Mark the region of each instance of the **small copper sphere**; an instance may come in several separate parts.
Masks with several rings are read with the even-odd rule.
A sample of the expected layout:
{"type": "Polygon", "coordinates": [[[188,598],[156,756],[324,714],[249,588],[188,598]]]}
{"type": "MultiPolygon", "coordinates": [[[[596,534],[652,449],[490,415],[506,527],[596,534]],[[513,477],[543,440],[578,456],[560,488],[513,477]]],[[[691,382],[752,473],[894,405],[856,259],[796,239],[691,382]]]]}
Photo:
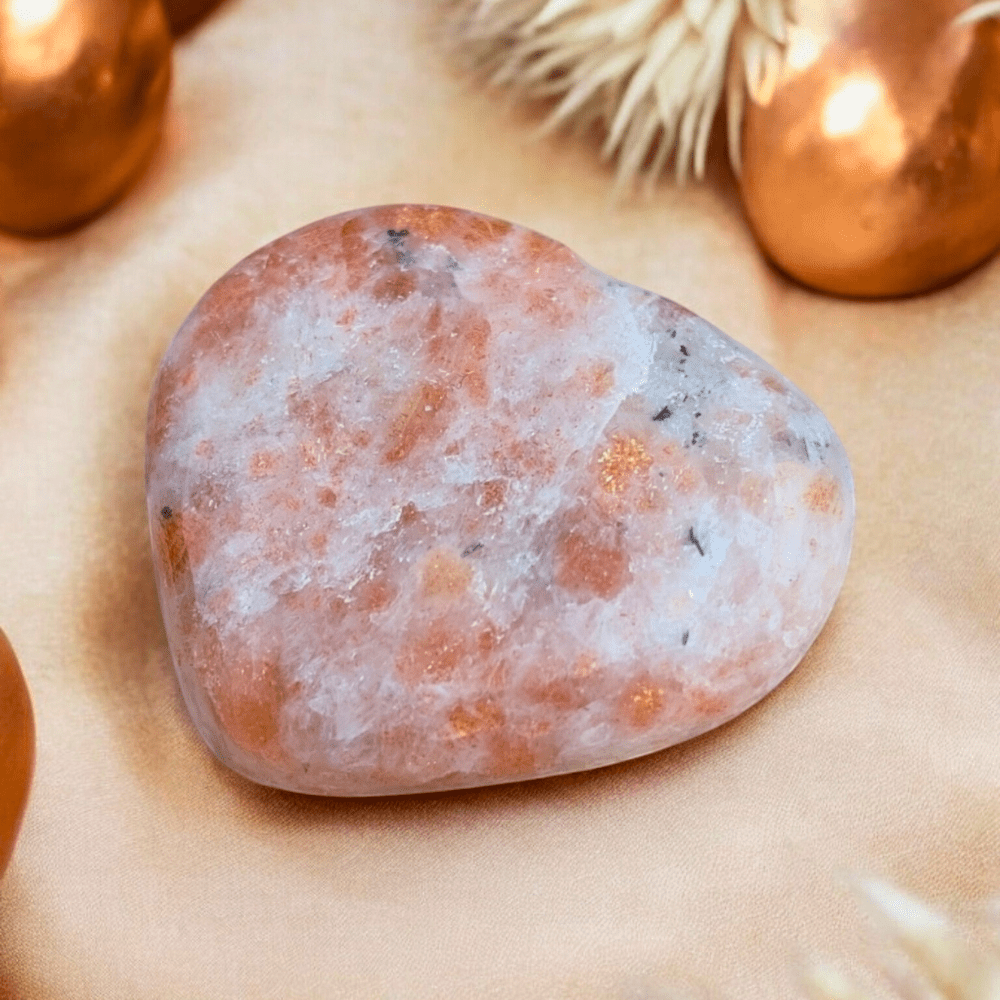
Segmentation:
{"type": "Polygon", "coordinates": [[[220,4],[223,0],[162,0],[172,34],[176,37],[190,30],[206,17],[220,4]]]}
{"type": "Polygon", "coordinates": [[[859,297],[895,296],[929,290],[970,269],[1000,246],[1000,20],[956,26],[953,19],[969,6],[966,0],[800,0],[797,21],[791,28],[782,72],[749,100],[743,130],[741,188],[747,216],[762,247],[778,267],[805,284],[826,292],[859,297]]]}
{"type": "Polygon", "coordinates": [[[0,0],[0,229],[40,236],[69,229],[89,219],[121,196],[148,163],[158,138],[170,80],[171,38],[160,0],[0,0]]]}
{"type": "Polygon", "coordinates": [[[35,741],[33,714],[28,690],[14,653],[4,633],[0,630],[0,877],[10,859],[27,800],[33,770],[35,741]]]}

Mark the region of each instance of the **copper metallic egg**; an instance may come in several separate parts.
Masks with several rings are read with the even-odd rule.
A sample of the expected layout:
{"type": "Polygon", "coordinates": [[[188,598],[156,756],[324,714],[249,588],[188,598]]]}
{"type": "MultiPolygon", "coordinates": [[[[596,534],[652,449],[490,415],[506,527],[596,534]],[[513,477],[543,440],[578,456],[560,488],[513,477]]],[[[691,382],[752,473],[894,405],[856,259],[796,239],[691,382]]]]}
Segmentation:
{"type": "Polygon", "coordinates": [[[21,234],[43,235],[73,228],[105,208],[124,193],[149,161],[158,138],[170,81],[171,37],[160,0],[0,0],[0,228],[21,234]]]}
{"type": "Polygon", "coordinates": [[[966,0],[801,0],[780,74],[751,96],[744,121],[741,187],[747,216],[763,249],[782,270],[807,285],[826,292],[863,297],[897,296],[931,289],[972,268],[1000,246],[1000,20],[955,25],[955,17],[970,6],[966,0]]]}
{"type": "Polygon", "coordinates": [[[181,35],[195,26],[221,4],[221,0],[163,0],[164,7],[171,30],[175,37],[181,35]]]}
{"type": "Polygon", "coordinates": [[[33,770],[35,740],[33,716],[28,690],[14,653],[2,631],[0,631],[0,875],[2,875],[10,859],[25,807],[33,770]]]}

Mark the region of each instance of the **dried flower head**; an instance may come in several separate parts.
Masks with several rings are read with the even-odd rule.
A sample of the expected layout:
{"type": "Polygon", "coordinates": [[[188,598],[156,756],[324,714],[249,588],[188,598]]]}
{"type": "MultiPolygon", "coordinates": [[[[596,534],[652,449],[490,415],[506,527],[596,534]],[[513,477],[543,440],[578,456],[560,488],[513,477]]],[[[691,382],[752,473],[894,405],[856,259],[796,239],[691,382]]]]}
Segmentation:
{"type": "MultiPolygon", "coordinates": [[[[904,954],[923,985],[931,988],[934,996],[949,1000],[1000,1000],[1000,958],[986,950],[975,948],[949,919],[885,881],[872,878],[857,879],[856,889],[891,943],[904,954]]],[[[805,973],[803,985],[810,1000],[869,1000],[868,995],[834,966],[823,963],[814,965],[805,973]]],[[[905,986],[893,981],[899,995],[905,995],[905,986]]]]}

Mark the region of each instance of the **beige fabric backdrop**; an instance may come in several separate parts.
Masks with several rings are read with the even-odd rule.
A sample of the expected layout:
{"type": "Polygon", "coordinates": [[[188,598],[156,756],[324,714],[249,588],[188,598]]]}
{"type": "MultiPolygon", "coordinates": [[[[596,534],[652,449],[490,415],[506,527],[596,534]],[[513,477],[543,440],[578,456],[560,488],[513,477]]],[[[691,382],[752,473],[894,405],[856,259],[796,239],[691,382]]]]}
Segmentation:
{"type": "Polygon", "coordinates": [[[1000,890],[1000,452],[1000,260],[938,294],[883,305],[830,300],[789,284],[761,261],[744,224],[731,178],[720,166],[708,185],[679,191],[665,184],[651,201],[608,211],[609,177],[590,150],[566,141],[531,144],[525,122],[447,71],[427,36],[428,3],[404,0],[231,0],[178,47],[167,137],[151,172],[120,207],[75,235],[42,243],[0,240],[0,622],[19,652],[37,707],[38,765],[30,808],[0,899],[0,996],[5,1000],[423,1000],[653,997],[689,985],[720,998],[784,1000],[795,993],[790,964],[801,954],[829,955],[855,968],[867,926],[839,878],[844,871],[869,870],[963,913],[1000,890]],[[508,218],[560,239],[602,270],[684,302],[776,364],[823,406],[854,460],[859,510],[853,563],[832,620],[797,672],[766,701],[723,729],[635,763],[539,783],[400,800],[312,800],[254,786],[217,765],[188,723],[169,664],[151,572],[142,491],[146,396],[162,350],[199,295],[236,260],[284,231],[351,207],[397,201],[444,202],[508,218]]]}

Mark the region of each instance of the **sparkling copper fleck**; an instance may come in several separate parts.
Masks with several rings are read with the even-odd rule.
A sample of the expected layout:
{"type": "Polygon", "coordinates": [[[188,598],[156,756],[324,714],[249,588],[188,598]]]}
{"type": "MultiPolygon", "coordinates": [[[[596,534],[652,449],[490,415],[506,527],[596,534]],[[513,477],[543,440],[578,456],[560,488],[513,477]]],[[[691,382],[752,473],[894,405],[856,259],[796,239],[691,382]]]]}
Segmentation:
{"type": "Polygon", "coordinates": [[[653,461],[641,441],[634,437],[615,435],[610,446],[601,455],[599,461],[601,468],[601,483],[605,491],[612,494],[620,493],[624,491],[635,473],[645,471],[651,466],[653,461]]]}

